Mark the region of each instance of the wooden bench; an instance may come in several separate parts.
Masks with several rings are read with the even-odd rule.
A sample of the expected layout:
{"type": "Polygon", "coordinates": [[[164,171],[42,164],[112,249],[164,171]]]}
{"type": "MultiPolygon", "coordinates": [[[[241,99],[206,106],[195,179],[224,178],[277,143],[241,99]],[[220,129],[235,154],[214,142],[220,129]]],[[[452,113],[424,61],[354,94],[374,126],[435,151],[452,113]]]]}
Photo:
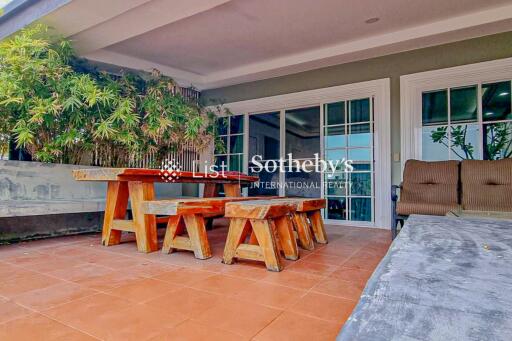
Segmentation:
{"type": "Polygon", "coordinates": [[[167,219],[167,226],[162,249],[162,253],[171,253],[176,249],[193,251],[196,258],[201,259],[206,259],[212,257],[205,226],[205,218],[220,216],[224,215],[225,204],[234,201],[243,201],[252,200],[267,199],[270,197],[256,197],[252,198],[244,197],[222,197],[220,198],[187,198],[163,200],[145,201],[142,205],[142,210],[145,214],[158,215],[164,215],[169,216],[161,219],[167,219]]]}
{"type": "Polygon", "coordinates": [[[289,202],[297,205],[297,209],[292,215],[292,220],[298,236],[299,244],[301,247],[307,250],[313,250],[314,248],[313,238],[318,243],[327,244],[328,242],[322,217],[321,212],[326,206],[326,199],[314,198],[282,198],[275,200],[279,202],[289,202]]]}
{"type": "Polygon", "coordinates": [[[224,264],[232,264],[235,258],[251,260],[264,261],[268,270],[273,271],[281,271],[283,267],[280,258],[280,248],[287,259],[296,260],[299,255],[296,241],[290,219],[290,215],[297,209],[297,204],[292,202],[276,200],[258,200],[256,201],[234,202],[226,204],[225,217],[230,218],[229,230],[224,252],[223,260],[224,264]],[[254,237],[250,238],[252,231],[254,237]]]}

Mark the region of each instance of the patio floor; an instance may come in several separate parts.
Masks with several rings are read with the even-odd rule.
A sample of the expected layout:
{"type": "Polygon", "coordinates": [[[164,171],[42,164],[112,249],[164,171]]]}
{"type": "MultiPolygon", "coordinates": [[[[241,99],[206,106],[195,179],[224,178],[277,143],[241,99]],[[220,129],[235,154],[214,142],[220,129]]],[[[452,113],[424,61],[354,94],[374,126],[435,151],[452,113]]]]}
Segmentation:
{"type": "MultiPolygon", "coordinates": [[[[327,226],[330,243],[325,246],[316,244],[314,252],[301,251],[301,260],[294,262],[285,261],[285,270],[279,273],[267,272],[262,264],[244,262],[229,266],[220,263],[227,229],[220,220],[220,225],[208,233],[214,257],[204,261],[196,260],[190,252],[181,252],[165,255],[159,252],[144,254],[137,252],[135,243],[129,242],[107,248],[100,245],[100,235],[92,235],[57,238],[0,247],[0,340],[204,340],[333,340],[354,307],[368,278],[389,247],[390,235],[388,231],[375,229],[327,226]]],[[[132,240],[128,235],[123,240],[132,240]]]]}

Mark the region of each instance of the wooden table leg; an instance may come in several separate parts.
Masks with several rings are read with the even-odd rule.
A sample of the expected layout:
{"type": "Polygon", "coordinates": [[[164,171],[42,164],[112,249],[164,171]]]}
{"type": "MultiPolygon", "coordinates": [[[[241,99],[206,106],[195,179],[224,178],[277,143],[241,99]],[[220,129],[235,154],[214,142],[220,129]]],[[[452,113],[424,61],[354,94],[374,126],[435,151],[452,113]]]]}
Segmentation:
{"type": "Polygon", "coordinates": [[[128,187],[127,182],[113,181],[109,181],[107,187],[106,203],[104,217],[102,232],[102,244],[106,246],[115,245],[120,243],[122,231],[113,229],[113,223],[115,219],[124,219],[126,214],[128,201],[128,187]]]}
{"type": "Polygon", "coordinates": [[[155,200],[154,189],[154,183],[135,181],[129,181],[128,184],[130,197],[134,228],[136,236],[137,247],[139,251],[148,253],[158,250],[158,245],[156,223],[156,219],[155,215],[146,215],[142,213],[141,206],[142,201],[155,200]]]}
{"type": "Polygon", "coordinates": [[[218,185],[214,183],[205,183],[204,186],[203,194],[203,198],[207,198],[218,197],[218,185]]]}
{"type": "Polygon", "coordinates": [[[224,186],[224,192],[226,197],[240,197],[241,195],[241,187],[239,183],[229,183],[231,184],[226,183],[222,186],[224,186]]]}

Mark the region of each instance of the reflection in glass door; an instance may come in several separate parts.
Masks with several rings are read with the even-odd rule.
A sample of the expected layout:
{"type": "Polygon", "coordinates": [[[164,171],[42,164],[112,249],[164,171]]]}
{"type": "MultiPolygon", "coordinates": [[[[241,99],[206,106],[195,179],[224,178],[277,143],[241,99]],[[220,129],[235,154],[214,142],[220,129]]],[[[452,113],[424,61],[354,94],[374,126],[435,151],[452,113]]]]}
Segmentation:
{"type": "Polygon", "coordinates": [[[249,196],[264,195],[279,195],[279,188],[273,185],[280,184],[280,174],[278,170],[272,172],[268,172],[264,170],[257,173],[255,171],[255,166],[251,161],[253,156],[257,155],[262,157],[262,163],[269,160],[278,160],[280,157],[280,112],[272,112],[259,114],[249,115],[249,139],[248,158],[249,162],[248,167],[249,174],[259,176],[260,180],[259,187],[249,187],[249,196]]]}
{"type": "Polygon", "coordinates": [[[323,122],[324,136],[324,158],[335,162],[342,159],[351,160],[354,168],[353,172],[344,172],[341,168],[333,174],[324,174],[324,195],[328,200],[328,206],[325,212],[325,219],[371,222],[374,220],[374,194],[373,115],[373,108],[372,99],[365,98],[326,104],[324,106],[324,118],[323,122]],[[344,182],[346,186],[339,186],[344,182]]]}
{"type": "MultiPolygon", "coordinates": [[[[307,160],[314,160],[316,154],[320,156],[320,106],[315,107],[294,109],[285,111],[285,158],[288,159],[288,155],[292,154],[292,159],[297,161],[302,164],[307,160]]],[[[284,195],[288,196],[311,197],[321,197],[321,173],[315,172],[313,162],[311,165],[306,171],[291,168],[295,171],[287,171],[284,176],[285,187],[284,195]]]]}

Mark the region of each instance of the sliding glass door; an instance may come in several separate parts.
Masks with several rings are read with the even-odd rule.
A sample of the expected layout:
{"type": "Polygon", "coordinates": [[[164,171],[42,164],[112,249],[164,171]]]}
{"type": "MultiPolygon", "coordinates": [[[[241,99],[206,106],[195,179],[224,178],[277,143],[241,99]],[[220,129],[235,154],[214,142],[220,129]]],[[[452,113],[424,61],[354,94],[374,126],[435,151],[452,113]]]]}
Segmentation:
{"type": "Polygon", "coordinates": [[[288,108],[269,112],[238,115],[239,119],[230,118],[222,135],[228,145],[224,152],[217,155],[217,160],[227,159],[230,165],[229,169],[239,169],[260,177],[260,182],[248,189],[248,195],[271,195],[309,197],[326,197],[328,204],[323,216],[332,222],[337,221],[351,223],[359,222],[363,224],[375,222],[374,149],[374,126],[373,97],[343,100],[311,106],[295,108],[288,108]],[[319,159],[331,163],[331,167],[322,173],[316,166],[319,159]],[[240,167],[239,162],[245,155],[246,167],[240,167]],[[246,148],[237,142],[243,137],[246,148]],[[345,161],[353,166],[347,170],[345,161]],[[247,126],[244,130],[243,121],[247,126]]]}

